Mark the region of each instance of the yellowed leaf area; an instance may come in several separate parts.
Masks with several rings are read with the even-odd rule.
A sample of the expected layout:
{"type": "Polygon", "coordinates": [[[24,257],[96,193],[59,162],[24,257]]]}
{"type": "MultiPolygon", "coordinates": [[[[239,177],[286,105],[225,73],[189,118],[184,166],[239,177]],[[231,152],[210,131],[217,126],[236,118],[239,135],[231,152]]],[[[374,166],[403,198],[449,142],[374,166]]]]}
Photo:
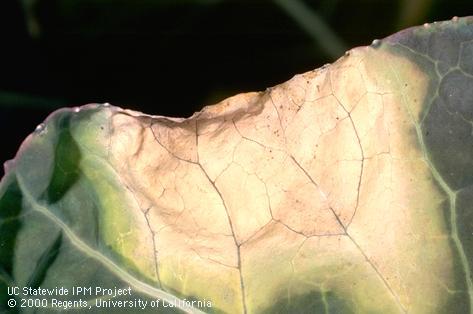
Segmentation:
{"type": "Polygon", "coordinates": [[[412,63],[405,58],[390,53],[385,45],[377,49],[370,47],[357,48],[331,66],[296,76],[287,82],[260,93],[241,94],[205,108],[188,119],[149,116],[126,110],[109,110],[111,136],[107,143],[108,160],[126,192],[126,212],[113,209],[124,205],[110,199],[105,220],[106,240],[118,253],[134,261],[139,270],[163,289],[182,296],[210,300],[214,308],[229,313],[259,313],[272,310],[279,301],[288,303],[315,291],[325,297],[334,295],[355,313],[433,313],[442,307],[453,284],[453,260],[441,207],[444,200],[434,182],[417,140],[414,124],[420,112],[429,79],[412,63]]]}

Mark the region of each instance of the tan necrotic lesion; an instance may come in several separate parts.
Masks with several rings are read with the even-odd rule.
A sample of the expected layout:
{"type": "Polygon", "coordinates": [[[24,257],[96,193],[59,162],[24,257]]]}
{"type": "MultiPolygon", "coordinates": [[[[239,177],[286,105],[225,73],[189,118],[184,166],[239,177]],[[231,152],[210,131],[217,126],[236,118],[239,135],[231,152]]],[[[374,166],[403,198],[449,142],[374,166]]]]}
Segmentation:
{"type": "MultiPolygon", "coordinates": [[[[420,114],[428,80],[424,73],[407,59],[393,54],[385,49],[360,48],[328,68],[303,74],[264,93],[244,94],[205,109],[187,120],[168,120],[164,118],[138,117],[138,113],[114,114],[109,160],[133,196],[126,204],[143,217],[130,220],[137,234],[135,247],[122,247],[125,255],[157,260],[156,267],[152,262],[138,267],[156,268],[163,288],[181,293],[213,300],[218,308],[228,312],[257,312],[269,307],[281,294],[299,296],[311,291],[334,292],[359,311],[433,313],[444,303],[445,287],[452,287],[452,255],[441,207],[444,198],[435,183],[419,145],[411,118],[420,114]],[[411,77],[416,77],[415,88],[406,88],[404,82],[412,83],[411,77]],[[139,245],[149,241],[151,234],[155,245],[139,245]],[[387,64],[395,66],[395,73],[389,68],[387,64]]],[[[108,226],[111,234],[124,233],[118,225],[108,226]]]]}

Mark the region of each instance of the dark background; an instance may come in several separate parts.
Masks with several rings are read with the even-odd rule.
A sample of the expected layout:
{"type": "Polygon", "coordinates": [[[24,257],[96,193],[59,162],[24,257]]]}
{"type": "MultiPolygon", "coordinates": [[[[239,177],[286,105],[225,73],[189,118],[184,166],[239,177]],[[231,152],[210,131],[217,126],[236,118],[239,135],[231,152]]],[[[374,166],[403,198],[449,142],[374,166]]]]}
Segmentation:
{"type": "Polygon", "coordinates": [[[106,102],[152,114],[176,116],[189,116],[204,105],[213,103],[240,92],[261,90],[287,80],[295,74],[307,71],[336,60],[346,49],[371,43],[372,39],[384,37],[409,26],[473,14],[473,1],[451,0],[407,0],[391,1],[369,0],[277,0],[271,1],[183,0],[0,0],[0,163],[12,158],[24,138],[56,108],[96,102],[106,102]],[[293,13],[298,4],[303,6],[302,12],[293,13]]]}

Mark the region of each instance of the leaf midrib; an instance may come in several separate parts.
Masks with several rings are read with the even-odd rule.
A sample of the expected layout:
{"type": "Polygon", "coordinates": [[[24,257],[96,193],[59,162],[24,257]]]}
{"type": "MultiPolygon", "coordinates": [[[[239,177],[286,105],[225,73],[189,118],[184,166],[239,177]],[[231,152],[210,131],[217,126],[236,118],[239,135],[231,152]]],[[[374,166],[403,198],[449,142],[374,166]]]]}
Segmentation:
{"type": "Polygon", "coordinates": [[[18,184],[25,200],[30,204],[32,209],[44,215],[60,228],[61,228],[66,236],[76,248],[103,264],[104,266],[121,279],[127,282],[137,290],[153,297],[158,298],[168,303],[177,305],[175,307],[186,313],[193,314],[205,314],[205,312],[192,307],[183,307],[180,305],[184,302],[175,296],[160,289],[156,288],[137,279],[121,268],[111,260],[85,243],[60,219],[43,206],[38,203],[25,186],[23,179],[20,175],[16,174],[18,184]]]}

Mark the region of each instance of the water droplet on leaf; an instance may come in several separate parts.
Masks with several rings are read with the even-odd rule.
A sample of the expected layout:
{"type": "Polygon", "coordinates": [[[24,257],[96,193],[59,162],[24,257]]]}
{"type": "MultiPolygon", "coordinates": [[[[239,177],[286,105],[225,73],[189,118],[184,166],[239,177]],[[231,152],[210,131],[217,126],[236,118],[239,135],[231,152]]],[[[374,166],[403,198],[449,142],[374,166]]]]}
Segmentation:
{"type": "Polygon", "coordinates": [[[378,39],[374,39],[372,42],[371,46],[373,47],[377,47],[380,46],[381,42],[382,41],[378,39]]]}
{"type": "Polygon", "coordinates": [[[37,134],[41,135],[45,133],[46,131],[46,127],[44,123],[39,124],[37,127],[36,127],[34,132],[37,134]]]}

